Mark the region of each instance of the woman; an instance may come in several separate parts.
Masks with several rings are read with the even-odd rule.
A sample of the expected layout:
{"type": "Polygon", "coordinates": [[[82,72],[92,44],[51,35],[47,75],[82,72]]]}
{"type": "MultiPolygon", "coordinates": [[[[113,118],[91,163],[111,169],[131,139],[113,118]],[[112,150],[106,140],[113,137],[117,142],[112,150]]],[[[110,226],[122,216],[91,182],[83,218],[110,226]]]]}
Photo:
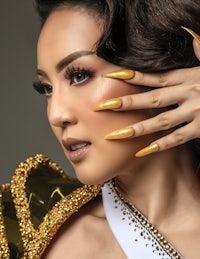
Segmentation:
{"type": "MultiPolygon", "coordinates": [[[[199,179],[195,173],[199,164],[198,152],[187,144],[141,158],[134,157],[134,153],[154,142],[159,137],[163,137],[169,132],[148,133],[148,135],[132,138],[134,129],[127,129],[131,134],[129,139],[111,141],[114,129],[126,127],[133,124],[138,125],[141,121],[149,120],[163,110],[147,109],[122,112],[109,111],[95,112],[102,109],[102,103],[106,100],[134,94],[142,95],[151,88],[144,86],[139,86],[126,81],[112,79],[110,72],[129,68],[128,73],[133,76],[132,70],[155,72],[168,70],[174,68],[191,67],[199,64],[193,53],[190,36],[179,26],[187,26],[195,29],[200,28],[200,24],[196,23],[200,5],[193,2],[193,8],[188,10],[183,3],[179,4],[171,1],[146,1],[147,6],[138,1],[114,1],[69,1],[37,1],[39,12],[42,18],[42,27],[38,43],[38,82],[34,84],[35,89],[47,96],[47,111],[49,122],[67,157],[71,162],[80,181],[86,185],[77,189],[77,184],[61,175],[53,189],[51,198],[58,194],[60,199],[50,201],[46,181],[55,182],[55,170],[59,170],[55,164],[40,156],[28,160],[18,168],[12,182],[11,191],[14,198],[15,207],[19,224],[14,228],[18,230],[21,253],[14,256],[29,258],[70,258],[150,258],[198,258],[198,246],[200,237],[199,222],[200,207],[199,202],[199,179]],[[42,194],[32,190],[42,181],[43,185],[42,194]],[[145,16],[154,21],[153,25],[141,18],[146,6],[145,16]],[[137,47],[142,56],[135,54],[135,59],[126,54],[135,52],[137,47]],[[126,40],[131,31],[134,36],[128,43],[133,49],[129,49],[126,40]],[[150,25],[141,39],[140,33],[148,23],[150,25]],[[158,32],[165,36],[165,40],[158,41],[158,32]],[[149,49],[145,48],[151,40],[154,48],[149,49]],[[159,18],[164,15],[168,26],[159,18]],[[38,180],[33,183],[37,174],[41,174],[38,180]],[[125,42],[119,42],[117,37],[122,37],[125,42]],[[97,196],[100,190],[102,184],[102,196],[97,196]],[[36,208],[45,206],[45,209],[36,211],[36,208]],[[132,23],[135,32],[128,27],[132,23]],[[168,39],[167,44],[171,48],[166,49],[166,38],[168,39]],[[68,194],[67,188],[75,191],[68,194]],[[134,40],[138,40],[140,44],[134,44],[134,40]],[[165,44],[158,48],[159,43],[165,44]],[[157,12],[157,17],[152,13],[157,12]]],[[[2,237],[6,231],[2,224],[2,237]]],[[[169,109],[178,109],[170,106],[169,109]]],[[[178,124],[184,122],[180,119],[178,124]]],[[[13,239],[13,244],[18,243],[13,239]]]]}

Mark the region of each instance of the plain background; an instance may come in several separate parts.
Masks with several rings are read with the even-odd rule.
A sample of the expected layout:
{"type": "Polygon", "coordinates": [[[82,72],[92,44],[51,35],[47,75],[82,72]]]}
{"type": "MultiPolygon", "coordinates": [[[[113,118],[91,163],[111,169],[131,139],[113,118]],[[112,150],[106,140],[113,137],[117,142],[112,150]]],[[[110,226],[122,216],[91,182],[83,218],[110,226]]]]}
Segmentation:
{"type": "Polygon", "coordinates": [[[36,154],[41,153],[55,161],[68,174],[73,174],[73,170],[67,161],[59,144],[53,135],[49,126],[46,116],[46,102],[45,97],[38,94],[33,90],[32,85],[33,81],[36,80],[35,72],[36,70],[36,47],[39,30],[39,19],[34,9],[34,2],[31,0],[21,0],[15,1],[11,0],[1,1],[0,16],[0,108],[0,180],[0,184],[10,182],[10,179],[19,163],[23,161],[27,158],[36,154]]]}

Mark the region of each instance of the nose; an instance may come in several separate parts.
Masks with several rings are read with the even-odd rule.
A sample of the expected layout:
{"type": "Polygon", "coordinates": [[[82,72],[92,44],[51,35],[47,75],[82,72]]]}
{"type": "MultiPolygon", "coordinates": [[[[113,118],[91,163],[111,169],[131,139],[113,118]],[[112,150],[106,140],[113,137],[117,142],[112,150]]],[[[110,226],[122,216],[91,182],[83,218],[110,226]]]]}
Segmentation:
{"type": "Polygon", "coordinates": [[[61,92],[54,92],[48,101],[47,114],[50,125],[57,127],[65,127],[70,124],[75,124],[77,120],[76,121],[75,113],[73,107],[75,104],[74,100],[70,100],[69,96],[66,94],[60,91],[61,92]]]}

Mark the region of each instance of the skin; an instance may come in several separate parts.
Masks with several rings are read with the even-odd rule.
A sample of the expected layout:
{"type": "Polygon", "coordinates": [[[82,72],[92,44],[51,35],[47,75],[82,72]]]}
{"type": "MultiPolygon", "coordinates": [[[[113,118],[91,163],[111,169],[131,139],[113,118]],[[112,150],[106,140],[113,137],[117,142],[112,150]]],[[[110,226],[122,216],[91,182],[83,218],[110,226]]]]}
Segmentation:
{"type": "MultiPolygon", "coordinates": [[[[164,235],[185,258],[199,258],[200,222],[199,218],[200,210],[199,184],[194,173],[194,166],[188,148],[184,146],[142,158],[134,158],[134,153],[150,142],[154,141],[158,135],[150,134],[148,136],[121,141],[106,141],[104,136],[117,128],[121,128],[148,118],[152,114],[152,110],[123,112],[117,113],[112,111],[94,112],[93,109],[99,101],[125,95],[135,94],[140,92],[139,88],[123,81],[104,78],[100,75],[120,68],[105,61],[94,55],[81,56],[67,66],[90,68],[95,72],[91,79],[87,79],[83,82],[75,84],[66,79],[65,75],[66,67],[58,71],[57,66],[64,59],[76,51],[94,51],[94,47],[101,34],[99,23],[96,18],[84,10],[72,8],[62,8],[52,13],[47,20],[41,32],[38,43],[38,72],[40,81],[53,87],[52,93],[47,96],[47,115],[52,129],[62,146],[67,158],[69,158],[69,152],[62,144],[62,140],[71,137],[90,141],[91,145],[87,154],[78,163],[72,163],[79,179],[84,183],[89,183],[93,184],[102,183],[114,177],[123,195],[135,205],[164,235]]],[[[94,203],[87,205],[62,226],[60,230],[45,253],[43,258],[66,258],[66,254],[70,258],[121,258],[126,257],[114,237],[106,221],[101,199],[97,199],[94,203]]]]}
{"type": "Polygon", "coordinates": [[[74,138],[88,141],[92,143],[88,155],[79,163],[72,163],[75,169],[79,180],[86,184],[96,184],[103,183],[107,180],[113,178],[121,172],[127,174],[141,162],[134,160],[134,153],[147,143],[148,138],[140,138],[140,139],[112,142],[104,140],[105,135],[117,127],[123,127],[128,124],[142,120],[148,117],[150,112],[139,112],[115,113],[111,111],[107,111],[103,113],[96,113],[92,110],[96,104],[104,99],[116,97],[126,94],[134,94],[139,92],[140,88],[131,86],[125,82],[118,80],[117,85],[115,80],[103,78],[102,74],[111,69],[118,69],[120,68],[105,61],[94,55],[88,55],[80,57],[69,64],[68,67],[82,67],[91,69],[95,71],[95,77],[77,85],[71,85],[69,80],[66,80],[65,75],[66,67],[57,73],[56,67],[64,58],[78,51],[88,51],[93,50],[94,45],[101,35],[99,30],[93,20],[90,21],[86,15],[81,15],[79,21],[71,15],[67,16],[66,22],[63,23],[63,16],[65,16],[65,11],[61,10],[59,14],[52,14],[52,19],[48,19],[41,33],[38,45],[38,64],[39,78],[42,83],[46,83],[53,86],[53,93],[47,97],[47,113],[50,124],[65,153],[67,158],[69,158],[69,152],[62,144],[62,140],[69,138],[74,138]],[[90,27],[93,33],[85,28],[90,27]],[[70,21],[70,26],[65,27],[70,21]],[[114,153],[114,157],[109,155],[114,153]],[[68,124],[65,128],[64,123],[68,124]],[[60,28],[58,30],[58,22],[60,28]],[[62,28],[59,24],[63,24],[62,28]],[[80,27],[80,31],[76,30],[80,27]]]}
{"type": "MultiPolygon", "coordinates": [[[[200,127],[200,104],[199,100],[200,94],[200,67],[193,67],[195,68],[173,70],[165,73],[154,74],[152,73],[143,73],[136,71],[133,79],[125,81],[131,84],[142,85],[158,88],[159,89],[138,95],[121,96],[122,106],[118,109],[112,111],[128,111],[137,109],[156,108],[162,108],[171,105],[178,104],[178,107],[172,111],[174,112],[168,111],[164,112],[147,120],[139,122],[135,124],[127,125],[133,128],[135,132],[134,137],[140,136],[154,132],[170,129],[179,125],[179,128],[175,130],[171,130],[170,133],[155,140],[152,144],[156,143],[159,147],[159,152],[187,142],[188,141],[196,138],[200,138],[199,125],[200,127]],[[185,125],[180,127],[181,123],[188,123],[185,125]]],[[[195,39],[193,42],[193,46],[196,57],[200,60],[200,44],[195,39]]]]}

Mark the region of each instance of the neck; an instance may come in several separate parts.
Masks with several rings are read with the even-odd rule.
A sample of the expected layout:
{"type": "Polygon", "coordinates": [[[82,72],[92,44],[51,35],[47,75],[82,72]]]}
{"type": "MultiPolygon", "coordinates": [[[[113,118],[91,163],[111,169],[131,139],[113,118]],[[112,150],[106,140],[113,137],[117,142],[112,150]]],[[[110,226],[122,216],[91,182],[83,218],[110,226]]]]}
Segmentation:
{"type": "Polygon", "coordinates": [[[173,220],[172,217],[181,216],[188,208],[192,206],[196,209],[192,211],[200,213],[200,187],[199,180],[195,174],[195,167],[194,162],[190,156],[188,151],[182,147],[181,147],[175,149],[162,152],[143,158],[142,165],[128,175],[121,176],[116,178],[116,183],[122,195],[136,207],[152,224],[157,225],[169,220],[173,220]]]}

